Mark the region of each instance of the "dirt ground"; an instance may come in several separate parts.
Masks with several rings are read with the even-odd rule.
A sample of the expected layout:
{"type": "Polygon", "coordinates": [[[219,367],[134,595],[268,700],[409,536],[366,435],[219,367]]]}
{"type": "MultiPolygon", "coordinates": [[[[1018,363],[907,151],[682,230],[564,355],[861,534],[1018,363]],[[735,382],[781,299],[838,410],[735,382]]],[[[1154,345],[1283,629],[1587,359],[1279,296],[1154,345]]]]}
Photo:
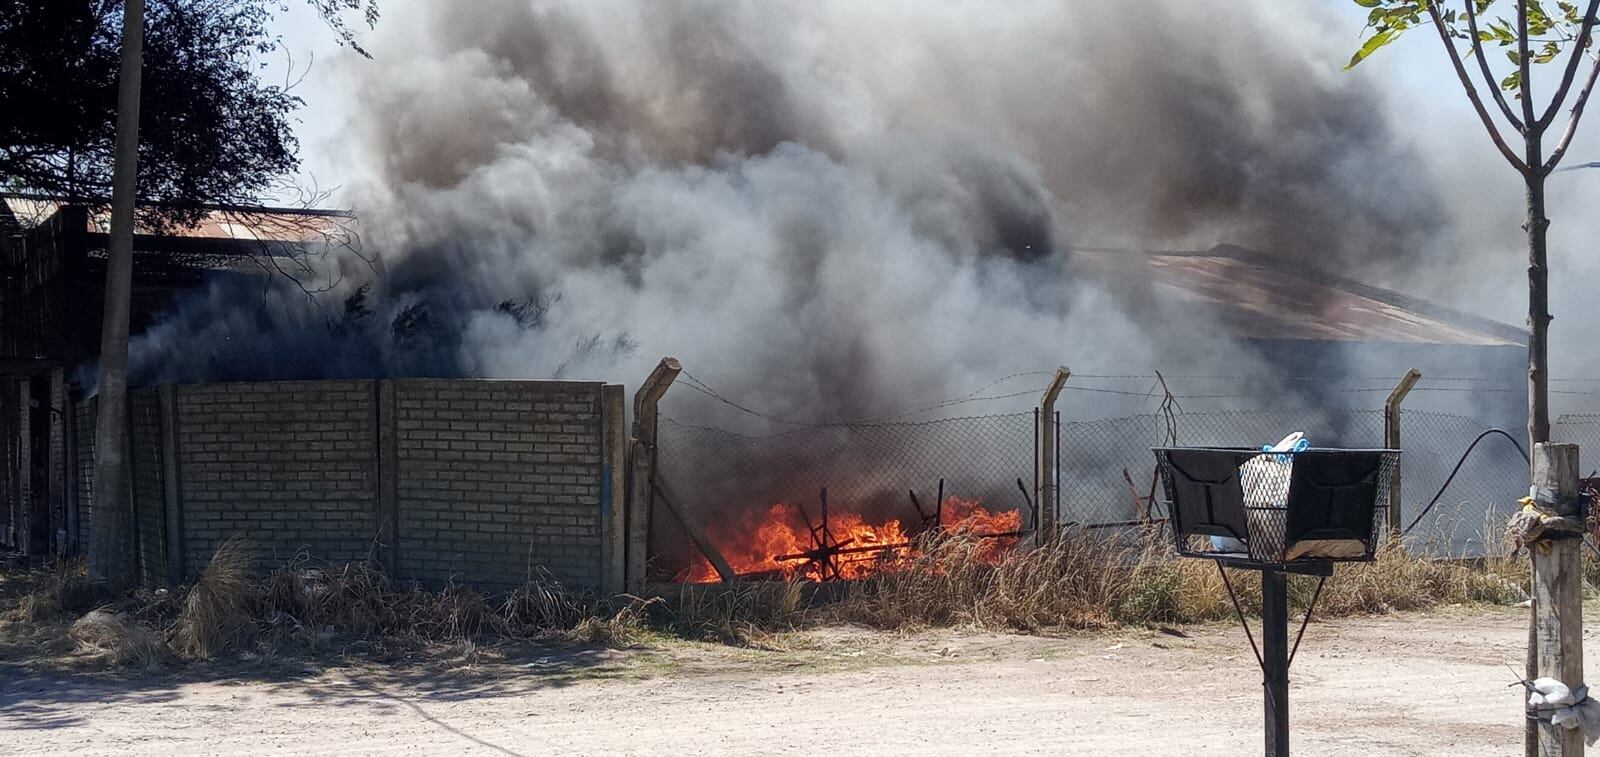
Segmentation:
{"type": "MultiPolygon", "coordinates": [[[[552,649],[468,650],[450,662],[380,667],[360,663],[301,665],[265,674],[242,663],[188,669],[180,674],[69,673],[0,666],[0,754],[233,755],[282,754],[418,755],[675,754],[1113,754],[1168,755],[1247,755],[1261,752],[1261,681],[1249,646],[1236,625],[1184,629],[1187,638],[1154,631],[1050,639],[952,631],[899,635],[837,628],[782,637],[767,651],[663,640],[625,651],[552,649]]],[[[1520,668],[1525,637],[1525,610],[1458,610],[1312,624],[1292,670],[1293,744],[1296,755],[1508,755],[1520,751],[1520,703],[1507,665],[1520,668]]]]}

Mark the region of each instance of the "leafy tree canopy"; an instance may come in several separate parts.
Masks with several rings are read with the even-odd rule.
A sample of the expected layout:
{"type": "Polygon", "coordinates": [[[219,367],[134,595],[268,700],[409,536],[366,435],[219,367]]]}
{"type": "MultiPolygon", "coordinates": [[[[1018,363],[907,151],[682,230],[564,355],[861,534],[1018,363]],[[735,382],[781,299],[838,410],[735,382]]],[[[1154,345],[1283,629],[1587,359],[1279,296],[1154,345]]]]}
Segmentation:
{"type": "MultiPolygon", "coordinates": [[[[180,223],[196,218],[200,204],[252,204],[299,165],[290,117],[302,103],[284,84],[262,81],[263,57],[282,47],[268,27],[274,13],[286,9],[278,0],[148,0],[142,79],[138,192],[147,222],[180,223]],[[160,211],[149,208],[152,201],[163,203],[160,211]]],[[[0,129],[0,188],[66,197],[94,204],[109,198],[114,154],[122,4],[119,0],[0,0],[0,129]]],[[[309,0],[340,40],[360,51],[353,30],[344,21],[346,10],[362,14],[368,24],[376,21],[375,0],[309,0]]]]}

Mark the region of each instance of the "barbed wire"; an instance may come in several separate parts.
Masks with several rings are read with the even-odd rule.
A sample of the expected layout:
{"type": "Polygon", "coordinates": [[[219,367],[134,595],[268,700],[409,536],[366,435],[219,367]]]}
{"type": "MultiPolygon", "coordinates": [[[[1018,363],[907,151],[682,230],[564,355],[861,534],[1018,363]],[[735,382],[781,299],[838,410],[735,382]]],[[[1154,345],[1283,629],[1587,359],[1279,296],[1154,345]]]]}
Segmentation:
{"type": "Polygon", "coordinates": [[[978,396],[981,392],[1012,379],[1037,375],[1054,375],[1054,372],[1034,371],[1016,373],[993,380],[975,390],[964,395],[915,408],[893,415],[871,418],[837,421],[802,421],[778,416],[754,409],[726,397],[684,369],[679,377],[687,380],[685,386],[723,404],[749,414],[778,424],[814,428],[876,426],[891,424],[924,413],[970,403],[1000,400],[1031,395],[1042,395],[1049,385],[1021,391],[998,395],[978,396]]]}
{"type": "MultiPolygon", "coordinates": [[[[915,406],[902,412],[884,416],[832,421],[809,421],[779,416],[729,398],[685,369],[680,375],[685,386],[713,400],[750,415],[781,425],[819,428],[879,425],[893,423],[927,413],[972,403],[996,401],[1043,393],[1048,386],[994,395],[982,395],[985,391],[1014,379],[1037,376],[1054,376],[1054,371],[1026,371],[1009,374],[990,381],[968,393],[951,398],[915,406]]],[[[1062,389],[1071,392],[1155,400],[1165,396],[1155,372],[1114,374],[1073,374],[1071,378],[1081,380],[1150,380],[1151,387],[1143,391],[1073,384],[1070,380],[1062,389]]],[[[1317,383],[1334,384],[1358,381],[1391,381],[1391,376],[1288,376],[1179,374],[1166,377],[1173,380],[1200,381],[1243,381],[1267,383],[1317,383]]],[[[1483,386],[1487,384],[1505,384],[1501,379],[1455,376],[1427,376],[1426,383],[1464,384],[1468,386],[1416,386],[1410,391],[1418,393],[1516,393],[1525,391],[1523,387],[1483,386]]],[[[1247,400],[1260,401],[1270,398],[1259,392],[1171,393],[1175,400],[1247,400]]],[[[1393,385],[1359,387],[1323,388],[1317,391],[1326,394],[1376,394],[1393,391],[1393,385]]],[[[1600,391],[1551,389],[1549,394],[1563,396],[1600,396],[1600,391]]],[[[1551,379],[1553,383],[1600,383],[1600,378],[1551,379]]]]}

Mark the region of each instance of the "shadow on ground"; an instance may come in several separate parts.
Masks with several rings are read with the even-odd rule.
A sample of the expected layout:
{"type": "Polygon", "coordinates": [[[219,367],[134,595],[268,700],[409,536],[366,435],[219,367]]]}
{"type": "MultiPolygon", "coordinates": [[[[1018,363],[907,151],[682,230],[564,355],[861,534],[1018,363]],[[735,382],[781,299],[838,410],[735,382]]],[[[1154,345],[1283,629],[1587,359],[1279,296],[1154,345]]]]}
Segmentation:
{"type": "MultiPolygon", "coordinates": [[[[411,659],[378,661],[343,655],[246,659],[188,664],[150,672],[76,669],[71,665],[0,661],[0,730],[66,728],[85,724],[96,708],[158,705],[179,700],[185,687],[197,685],[239,686],[242,694],[290,692],[293,696],[272,706],[287,708],[324,708],[356,705],[377,716],[405,710],[482,747],[507,754],[516,753],[456,729],[433,714],[431,705],[478,699],[516,696],[538,690],[569,686],[579,682],[637,676],[639,652],[604,648],[505,643],[491,647],[456,647],[411,659]]],[[[237,709],[233,704],[190,705],[225,712],[237,709]]]]}

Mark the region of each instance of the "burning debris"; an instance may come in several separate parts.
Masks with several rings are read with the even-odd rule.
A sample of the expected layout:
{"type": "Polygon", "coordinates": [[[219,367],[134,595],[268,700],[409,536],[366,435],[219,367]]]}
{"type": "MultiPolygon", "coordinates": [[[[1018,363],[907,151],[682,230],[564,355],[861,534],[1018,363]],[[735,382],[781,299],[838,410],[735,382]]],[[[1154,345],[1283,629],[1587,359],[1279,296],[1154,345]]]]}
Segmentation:
{"type": "MultiPolygon", "coordinates": [[[[910,528],[901,520],[892,518],[873,523],[859,512],[831,512],[825,488],[819,496],[820,514],[815,520],[804,507],[777,502],[750,523],[737,527],[713,527],[710,532],[732,569],[743,579],[857,580],[902,567],[919,554],[923,539],[946,534],[957,534],[985,540],[979,558],[993,565],[1024,536],[1021,510],[989,511],[977,500],[952,495],[942,498],[932,521],[926,518],[910,528]]],[[[721,579],[704,555],[697,555],[685,577],[687,583],[711,583],[721,579]]]]}

